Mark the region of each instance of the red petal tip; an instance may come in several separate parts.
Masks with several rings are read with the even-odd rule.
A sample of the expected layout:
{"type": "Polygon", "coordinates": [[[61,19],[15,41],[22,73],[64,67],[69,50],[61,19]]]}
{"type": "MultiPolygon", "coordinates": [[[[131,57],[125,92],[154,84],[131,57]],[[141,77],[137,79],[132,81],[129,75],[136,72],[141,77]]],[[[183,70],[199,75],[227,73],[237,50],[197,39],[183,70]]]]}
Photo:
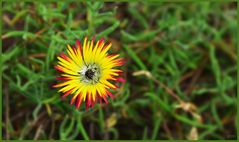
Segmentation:
{"type": "Polygon", "coordinates": [[[71,105],[76,101],[74,100],[76,99],[72,98],[70,104],[71,105]]]}
{"type": "Polygon", "coordinates": [[[117,81],[124,83],[126,82],[126,80],[122,78],[117,78],[117,81]]]}

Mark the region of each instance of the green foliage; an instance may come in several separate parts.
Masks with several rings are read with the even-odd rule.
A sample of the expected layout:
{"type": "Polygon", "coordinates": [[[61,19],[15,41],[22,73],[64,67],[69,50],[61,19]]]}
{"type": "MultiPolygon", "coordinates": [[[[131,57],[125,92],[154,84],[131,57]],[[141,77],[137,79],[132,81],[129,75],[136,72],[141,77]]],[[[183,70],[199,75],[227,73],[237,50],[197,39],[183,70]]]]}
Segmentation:
{"type": "Polygon", "coordinates": [[[236,62],[237,56],[236,51],[237,35],[235,31],[237,27],[236,14],[236,3],[205,2],[189,3],[160,3],[146,2],[138,3],[134,2],[124,3],[118,2],[108,3],[87,1],[83,2],[61,2],[48,3],[32,2],[3,2],[3,53],[2,57],[3,67],[3,109],[4,121],[3,132],[4,139],[59,139],[66,140],[83,139],[87,140],[92,139],[188,139],[192,136],[191,129],[196,128],[197,132],[192,133],[199,139],[236,139],[236,129],[235,125],[236,115],[236,62]],[[96,104],[94,108],[86,111],[83,104],[79,110],[69,104],[70,96],[62,101],[59,93],[51,86],[56,83],[55,77],[59,74],[53,68],[57,61],[56,57],[66,48],[67,44],[74,45],[76,39],[82,40],[87,35],[90,39],[94,36],[98,39],[104,37],[108,42],[112,42],[113,46],[110,52],[115,53],[120,53],[126,62],[123,68],[126,81],[123,85],[119,84],[120,88],[112,92],[116,97],[107,105],[96,104]]]}

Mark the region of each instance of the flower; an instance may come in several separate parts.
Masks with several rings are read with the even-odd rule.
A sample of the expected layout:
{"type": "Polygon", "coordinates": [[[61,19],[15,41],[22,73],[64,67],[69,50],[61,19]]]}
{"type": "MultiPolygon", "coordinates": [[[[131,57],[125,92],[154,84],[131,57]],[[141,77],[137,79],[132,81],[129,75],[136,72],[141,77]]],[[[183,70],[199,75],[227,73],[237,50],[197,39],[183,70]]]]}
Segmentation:
{"type": "Polygon", "coordinates": [[[93,108],[95,103],[99,101],[102,102],[102,98],[107,104],[108,102],[107,97],[113,97],[113,94],[108,90],[117,88],[118,87],[109,81],[113,81],[124,82],[125,80],[119,76],[123,71],[115,68],[115,67],[123,65],[123,58],[118,58],[120,54],[111,54],[111,55],[107,53],[112,45],[111,43],[107,44],[104,43],[104,39],[101,39],[95,43],[93,38],[90,42],[85,36],[83,46],[83,48],[79,40],[76,40],[76,46],[67,45],[67,54],[62,53],[57,57],[59,61],[58,60],[58,65],[55,66],[56,70],[60,71],[61,73],[60,77],[57,77],[57,80],[64,81],[60,83],[53,86],[54,87],[58,87],[62,88],[58,92],[64,93],[62,97],[63,99],[67,96],[72,95],[70,104],[75,103],[76,108],[79,108],[82,102],[85,102],[86,108],[87,110],[90,106],[93,108]]]}

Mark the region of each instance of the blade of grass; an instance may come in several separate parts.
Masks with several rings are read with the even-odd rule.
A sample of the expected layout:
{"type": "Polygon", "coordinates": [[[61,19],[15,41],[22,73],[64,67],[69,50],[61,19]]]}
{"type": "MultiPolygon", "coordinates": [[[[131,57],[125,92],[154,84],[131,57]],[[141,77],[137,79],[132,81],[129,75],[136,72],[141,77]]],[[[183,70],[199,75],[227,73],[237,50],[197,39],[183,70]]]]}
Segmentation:
{"type": "Polygon", "coordinates": [[[141,60],[131,48],[128,47],[130,46],[125,45],[124,48],[124,50],[125,48],[131,58],[134,60],[141,70],[147,70],[147,68],[143,62],[141,60]]]}
{"type": "Polygon", "coordinates": [[[84,127],[82,123],[82,119],[81,116],[78,116],[77,121],[77,126],[79,131],[82,135],[85,140],[89,140],[89,136],[87,134],[87,132],[86,132],[84,127]]]}
{"type": "Polygon", "coordinates": [[[97,35],[96,38],[99,39],[99,37],[106,37],[107,36],[115,30],[120,24],[120,22],[119,21],[115,21],[113,25],[108,28],[97,35]]]}

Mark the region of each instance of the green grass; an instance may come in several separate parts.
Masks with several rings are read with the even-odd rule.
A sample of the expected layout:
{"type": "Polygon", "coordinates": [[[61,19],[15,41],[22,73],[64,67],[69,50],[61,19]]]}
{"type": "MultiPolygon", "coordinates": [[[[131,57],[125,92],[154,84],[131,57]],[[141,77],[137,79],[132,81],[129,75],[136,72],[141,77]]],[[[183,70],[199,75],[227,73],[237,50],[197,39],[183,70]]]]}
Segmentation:
{"type": "Polygon", "coordinates": [[[3,73],[3,139],[60,139],[64,140],[83,139],[190,139],[236,139],[236,89],[237,83],[236,78],[236,58],[237,22],[236,3],[203,2],[171,3],[136,2],[122,3],[83,2],[79,3],[69,2],[39,3],[27,2],[3,2],[3,33],[2,37],[3,45],[2,49],[3,73]],[[96,105],[94,109],[85,110],[83,104],[79,110],[69,104],[70,96],[62,101],[58,91],[51,86],[56,83],[55,78],[58,74],[53,67],[56,63],[56,57],[60,52],[65,50],[67,44],[74,44],[76,39],[83,40],[84,36],[92,37],[95,35],[97,40],[102,37],[113,44],[110,53],[119,53],[125,58],[126,63],[122,68],[127,81],[113,92],[117,97],[107,105],[96,105]],[[193,133],[189,136],[191,130],[196,129],[193,133]]]}

